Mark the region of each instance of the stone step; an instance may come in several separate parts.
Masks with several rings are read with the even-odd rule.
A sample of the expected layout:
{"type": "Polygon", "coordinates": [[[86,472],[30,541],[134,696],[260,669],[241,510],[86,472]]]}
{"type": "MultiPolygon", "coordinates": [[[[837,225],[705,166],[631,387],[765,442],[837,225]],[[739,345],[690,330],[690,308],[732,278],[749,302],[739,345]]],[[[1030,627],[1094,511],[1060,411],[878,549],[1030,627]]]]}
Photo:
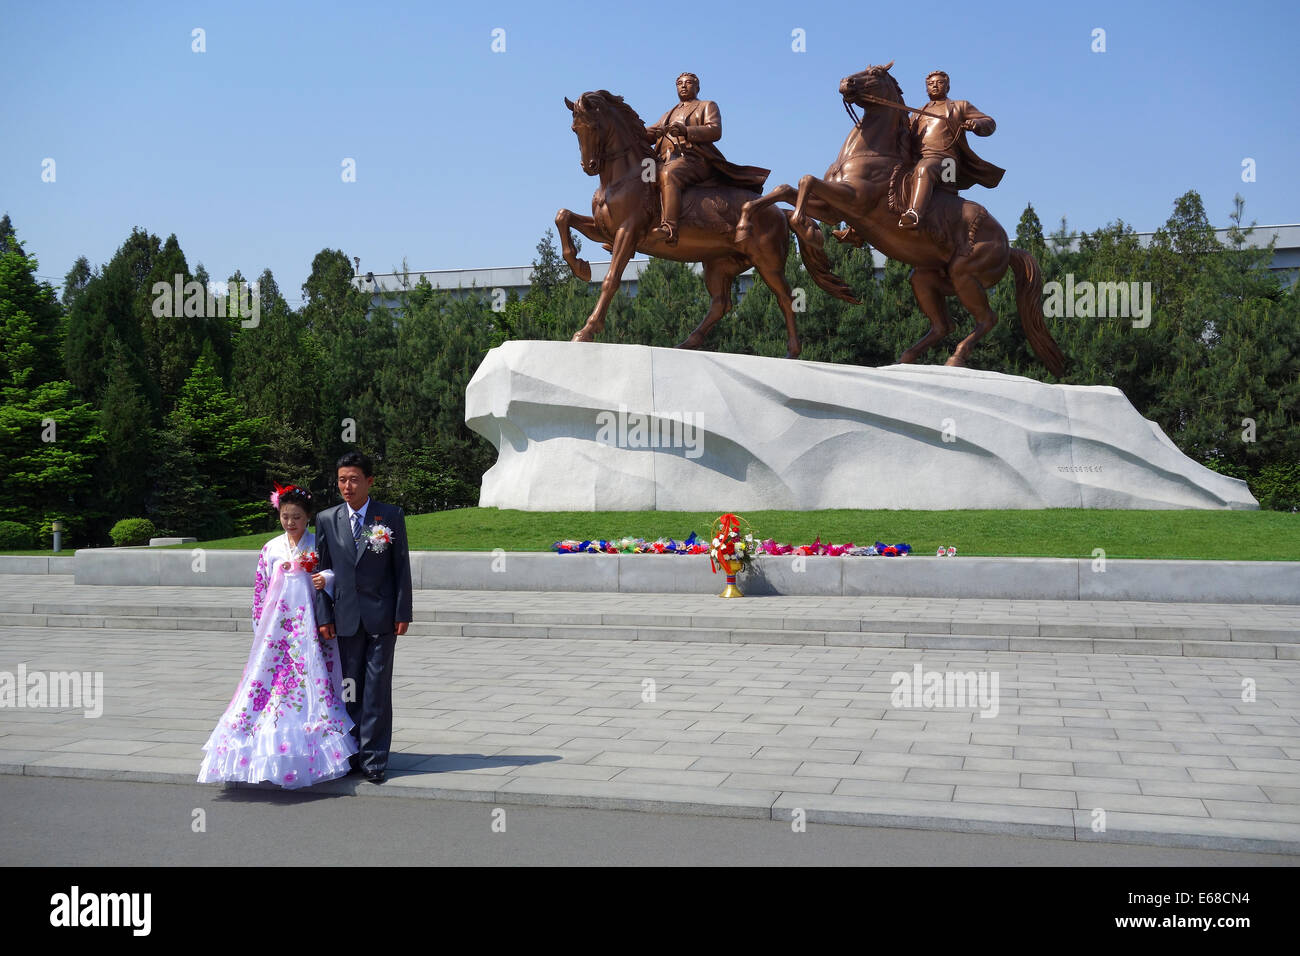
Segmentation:
{"type": "MultiPolygon", "coordinates": [[[[1240,627],[1121,623],[1117,621],[1029,619],[1022,615],[997,618],[986,614],[974,620],[913,616],[885,618],[858,615],[788,616],[753,614],[676,614],[555,610],[525,611],[460,609],[416,606],[417,624],[434,622],[482,625],[501,624],[518,628],[599,627],[613,631],[659,627],[722,630],[846,632],[952,634],[1006,638],[1058,637],[1142,641],[1193,640],[1300,644],[1300,622],[1294,627],[1240,627]]],[[[31,624],[34,618],[47,618],[52,626],[103,626],[93,620],[142,621],[139,627],[211,629],[251,629],[247,605],[211,606],[83,604],[30,604],[0,601],[0,624],[31,624]]],[[[797,640],[793,643],[818,643],[814,640],[797,640]]],[[[539,630],[532,636],[548,636],[539,630]]]]}
{"type": "MultiPolygon", "coordinates": [[[[1033,624],[1023,621],[876,620],[859,617],[795,618],[731,615],[647,615],[560,611],[509,611],[429,609],[410,627],[409,636],[662,641],[667,642],[780,644],[818,646],[851,646],[945,650],[1077,653],[1300,660],[1300,629],[1221,628],[1127,625],[1090,622],[1033,624]]],[[[75,608],[35,605],[29,614],[0,607],[0,626],[156,631],[215,631],[250,634],[253,628],[246,608],[211,606],[199,609],[162,605],[80,606],[75,608]]]]}
{"type": "Polygon", "coordinates": [[[209,618],[244,618],[249,616],[250,608],[246,605],[240,606],[221,604],[173,605],[78,602],[60,603],[18,601],[8,598],[0,601],[0,614],[73,615],[101,616],[108,612],[116,616],[141,617],[165,616],[172,617],[179,616],[209,618]]]}

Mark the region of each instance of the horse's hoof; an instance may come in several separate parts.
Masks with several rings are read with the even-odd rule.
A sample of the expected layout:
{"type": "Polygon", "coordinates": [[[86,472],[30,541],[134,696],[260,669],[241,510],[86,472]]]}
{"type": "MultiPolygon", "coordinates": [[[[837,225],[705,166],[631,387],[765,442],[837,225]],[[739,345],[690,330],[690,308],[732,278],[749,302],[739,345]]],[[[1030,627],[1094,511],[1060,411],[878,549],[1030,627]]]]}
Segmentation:
{"type": "Polygon", "coordinates": [[[738,225],[735,231],[734,240],[737,244],[745,243],[752,237],[752,231],[749,224],[738,225]]]}
{"type": "Polygon", "coordinates": [[[675,348],[682,349],[698,349],[702,344],[702,338],[696,334],[692,334],[684,340],[676,345],[675,348]]]}
{"type": "Polygon", "coordinates": [[[945,366],[954,367],[965,367],[966,363],[964,359],[954,354],[945,362],[945,366]]]}
{"type": "Polygon", "coordinates": [[[585,330],[579,330],[571,339],[572,342],[590,342],[594,340],[594,336],[589,332],[585,330]]]}
{"type": "Polygon", "coordinates": [[[591,278],[591,269],[590,264],[587,260],[577,259],[572,271],[576,277],[585,282],[590,282],[591,278]]]}

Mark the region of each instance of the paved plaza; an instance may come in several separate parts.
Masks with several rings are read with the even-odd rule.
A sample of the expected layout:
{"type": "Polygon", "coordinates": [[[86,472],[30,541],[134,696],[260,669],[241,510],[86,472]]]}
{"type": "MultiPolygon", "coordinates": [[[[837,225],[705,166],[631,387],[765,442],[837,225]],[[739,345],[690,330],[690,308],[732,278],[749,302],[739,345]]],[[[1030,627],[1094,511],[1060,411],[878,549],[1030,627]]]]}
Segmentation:
{"type": "MultiPolygon", "coordinates": [[[[382,788],[345,779],[314,789],[369,798],[440,797],[508,804],[590,807],[992,833],[1275,853],[1300,853],[1300,662],[1278,656],[1200,656],[1194,649],[1205,640],[1230,647],[1233,629],[1243,627],[1285,649],[1298,645],[1300,607],[1021,601],[777,597],[728,602],[692,595],[425,592],[417,590],[412,633],[399,640],[396,662],[394,757],[382,788]],[[930,674],[978,674],[989,692],[978,702],[898,697],[930,674]],[[1145,642],[1166,653],[1097,653],[1095,639],[1145,642]],[[881,645],[891,621],[898,625],[895,646],[881,645]],[[1048,643],[1055,629],[1074,645],[1048,643]],[[930,641],[908,644],[908,634],[929,634],[930,641]]],[[[75,708],[0,709],[0,770],[9,773],[193,783],[205,742],[235,687],[251,641],[247,588],[79,587],[63,575],[0,575],[0,672],[103,672],[103,715],[91,719],[75,708]]]]}

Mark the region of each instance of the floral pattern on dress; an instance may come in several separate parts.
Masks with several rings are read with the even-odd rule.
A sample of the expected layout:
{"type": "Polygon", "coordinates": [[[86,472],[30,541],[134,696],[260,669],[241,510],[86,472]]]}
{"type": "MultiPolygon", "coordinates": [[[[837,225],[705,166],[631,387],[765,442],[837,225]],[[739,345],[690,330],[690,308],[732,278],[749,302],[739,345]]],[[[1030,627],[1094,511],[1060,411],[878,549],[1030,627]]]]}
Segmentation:
{"type": "Polygon", "coordinates": [[[263,547],[255,580],[252,616],[255,634],[245,669],[231,702],[204,748],[207,754],[199,770],[199,782],[269,780],[290,789],[347,774],[349,757],[358,749],[351,733],[354,726],[337,691],[334,676],[339,670],[336,641],[321,640],[316,627],[311,579],[296,558],[315,543],[312,535],[304,535],[297,549],[291,549],[285,534],[263,547]]]}
{"type": "Polygon", "coordinates": [[[252,614],[252,621],[255,631],[260,621],[265,601],[266,590],[270,582],[270,571],[268,565],[268,550],[272,546],[272,541],[262,547],[255,578],[252,614]]]}

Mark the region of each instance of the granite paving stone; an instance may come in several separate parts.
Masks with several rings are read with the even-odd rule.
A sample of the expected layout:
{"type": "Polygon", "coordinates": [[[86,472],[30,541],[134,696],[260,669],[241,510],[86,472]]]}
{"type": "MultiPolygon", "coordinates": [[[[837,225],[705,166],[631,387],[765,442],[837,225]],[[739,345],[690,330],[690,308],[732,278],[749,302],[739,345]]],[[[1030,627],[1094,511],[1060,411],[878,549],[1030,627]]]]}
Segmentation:
{"type": "MultiPolygon", "coordinates": [[[[1083,789],[1088,791],[1139,794],[1150,781],[1139,781],[1135,779],[1079,776],[1070,774],[1057,775],[1024,773],[1020,775],[1020,788],[1059,790],[1066,789],[1083,789]]],[[[1161,782],[1176,787],[1181,785],[1177,783],[1161,782]]]]}
{"type": "MultiPolygon", "coordinates": [[[[793,806],[807,811],[811,821],[1300,853],[1300,660],[1183,655],[1182,646],[1214,649],[1215,636],[1236,629],[1244,649],[1300,636],[1300,606],[1174,605],[1137,602],[978,601],[877,598],[747,598],[722,610],[715,596],[416,591],[416,623],[454,622],[455,633],[404,636],[396,655],[394,752],[389,782],[377,796],[445,796],[537,805],[606,807],[788,820],[793,806]],[[983,717],[978,707],[892,706],[893,675],[910,675],[915,664],[927,671],[998,674],[997,714],[983,717]],[[930,637],[911,647],[732,642],[739,631],[868,636],[873,627],[930,637]],[[1095,653],[1045,643],[1054,632],[1068,643],[1089,640],[1095,653]],[[1093,807],[1107,810],[1107,832],[1091,831],[1093,807]],[[645,679],[656,681],[654,703],[641,699],[645,679]],[[1244,679],[1254,680],[1256,700],[1240,699],[1244,679]],[[610,625],[605,637],[575,632],[610,625]],[[1007,651],[1012,637],[1036,643],[1007,651]]],[[[0,598],[0,670],[91,671],[104,674],[103,715],[89,719],[77,708],[0,708],[0,772],[192,783],[207,739],[238,678],[251,641],[245,588],[77,586],[68,575],[46,575],[38,605],[17,575],[1,575],[0,598]]]]}
{"type": "Polygon", "coordinates": [[[1208,812],[1204,801],[1195,798],[1164,795],[1134,794],[1080,790],[1076,791],[1080,807],[1101,807],[1109,811],[1124,811],[1141,813],[1174,815],[1186,817],[1207,816],[1208,812]]]}
{"type": "Polygon", "coordinates": [[[1019,786],[1019,773],[987,772],[957,769],[957,770],[915,767],[909,769],[904,779],[908,782],[951,784],[961,786],[984,786],[1013,788],[1019,786]]]}
{"type": "MultiPolygon", "coordinates": [[[[955,789],[953,785],[904,782],[887,779],[863,777],[847,777],[839,780],[833,792],[839,795],[932,801],[952,801],[955,789]]],[[[798,774],[794,786],[785,789],[796,790],[804,789],[797,785],[804,775],[798,774]]],[[[813,788],[807,788],[807,792],[814,792],[813,788]]]]}
{"type": "Polygon", "coordinates": [[[1000,787],[973,785],[968,786],[957,785],[953,797],[954,801],[984,804],[1002,803],[1000,804],[1076,809],[1076,793],[1072,790],[1056,790],[1045,788],[1000,787]]]}

